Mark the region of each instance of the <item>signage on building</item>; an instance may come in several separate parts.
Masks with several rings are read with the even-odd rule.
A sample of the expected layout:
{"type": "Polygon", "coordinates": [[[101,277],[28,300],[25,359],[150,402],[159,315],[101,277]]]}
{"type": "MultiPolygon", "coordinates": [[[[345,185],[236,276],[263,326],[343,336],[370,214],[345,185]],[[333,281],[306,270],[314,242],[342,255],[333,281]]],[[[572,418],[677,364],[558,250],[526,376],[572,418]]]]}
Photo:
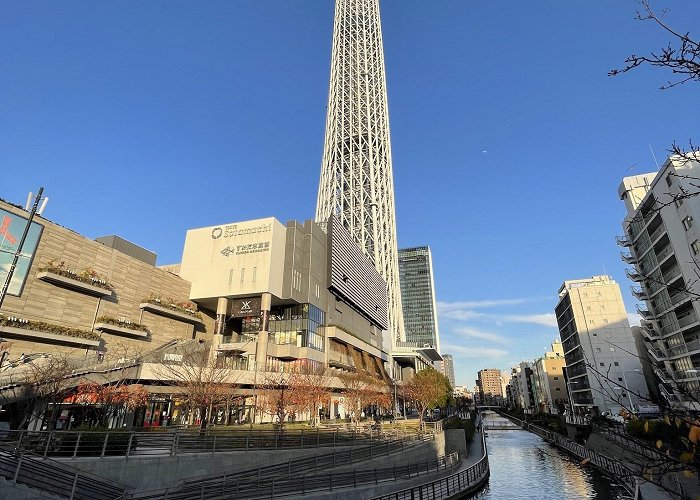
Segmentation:
{"type": "MultiPolygon", "coordinates": [[[[27,219],[4,210],[0,208],[0,284],[4,283],[16,251],[17,252],[21,237],[27,224],[27,219]]],[[[7,293],[11,295],[20,295],[26,279],[43,230],[43,226],[33,221],[28,233],[10,283],[7,293]]]]}
{"type": "Polygon", "coordinates": [[[265,252],[270,250],[270,241],[266,242],[263,242],[239,245],[230,245],[221,250],[220,253],[226,257],[237,255],[265,252]]]}
{"type": "Polygon", "coordinates": [[[261,304],[261,298],[248,298],[246,299],[239,299],[233,300],[233,306],[232,317],[244,317],[257,316],[260,314],[261,304]]]}
{"type": "Polygon", "coordinates": [[[211,235],[212,239],[225,238],[230,238],[238,236],[265,233],[269,233],[271,230],[271,224],[264,224],[259,226],[251,227],[239,228],[237,223],[223,226],[219,226],[212,229],[211,235]]]}

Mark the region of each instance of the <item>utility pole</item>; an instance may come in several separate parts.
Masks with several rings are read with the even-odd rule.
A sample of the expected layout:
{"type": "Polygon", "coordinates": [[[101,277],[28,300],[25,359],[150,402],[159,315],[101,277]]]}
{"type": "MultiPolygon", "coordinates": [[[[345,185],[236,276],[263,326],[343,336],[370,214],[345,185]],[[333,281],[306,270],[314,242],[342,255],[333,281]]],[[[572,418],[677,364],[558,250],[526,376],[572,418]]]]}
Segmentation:
{"type": "Polygon", "coordinates": [[[38,207],[43,194],[43,187],[40,187],[31,210],[17,249],[15,253],[3,286],[0,292],[0,308],[1,308],[11,282],[13,274],[20,256],[34,217],[37,212],[38,207]]]}

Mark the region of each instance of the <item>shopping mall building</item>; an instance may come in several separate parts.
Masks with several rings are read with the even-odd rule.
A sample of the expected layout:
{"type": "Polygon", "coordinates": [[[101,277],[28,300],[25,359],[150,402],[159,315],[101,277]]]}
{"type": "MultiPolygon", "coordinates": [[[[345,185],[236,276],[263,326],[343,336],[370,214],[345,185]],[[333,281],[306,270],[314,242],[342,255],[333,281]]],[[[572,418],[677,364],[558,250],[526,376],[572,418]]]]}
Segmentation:
{"type": "MultiPolygon", "coordinates": [[[[53,356],[67,356],[76,364],[75,385],[84,377],[107,385],[122,377],[145,386],[151,396],[148,406],[114,424],[144,426],[183,423],[188,417],[178,388],[159,365],[177,363],[188,349],[207,349],[217,367],[231,371],[242,397],[225,420],[233,422],[251,419],[250,408],[265,373],[287,371],[299,367],[328,366],[332,375],[359,370],[368,373],[391,388],[390,372],[398,382],[430,363],[431,349],[416,351],[407,363],[391,365],[389,347],[382,344],[382,332],[387,326],[386,285],[370,260],[358,249],[347,230],[333,219],[323,226],[312,221],[280,223],[274,217],[188,230],[181,264],[157,267],[155,254],[113,235],[92,240],[39,216],[33,222],[10,287],[0,310],[0,345],[4,350],[0,375],[3,409],[10,412],[18,397],[17,384],[36,365],[53,356]]],[[[26,224],[27,211],[0,200],[1,227],[0,280],[4,282],[8,265],[26,224]]],[[[328,418],[346,417],[339,378],[331,375],[329,384],[333,394],[323,411],[328,418]]],[[[57,417],[65,429],[72,421],[71,399],[65,400],[57,417]]]]}

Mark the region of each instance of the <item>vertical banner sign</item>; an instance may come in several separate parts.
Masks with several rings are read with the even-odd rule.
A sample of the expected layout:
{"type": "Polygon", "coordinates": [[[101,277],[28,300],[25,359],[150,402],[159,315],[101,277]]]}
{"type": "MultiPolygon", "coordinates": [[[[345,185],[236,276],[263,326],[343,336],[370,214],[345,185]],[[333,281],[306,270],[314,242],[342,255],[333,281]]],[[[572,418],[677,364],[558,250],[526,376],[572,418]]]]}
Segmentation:
{"type": "MultiPolygon", "coordinates": [[[[0,284],[4,283],[13,260],[14,255],[18,249],[22,235],[27,223],[27,219],[4,210],[0,208],[0,284]]],[[[24,285],[43,230],[43,226],[33,221],[29,231],[7,292],[8,294],[17,296],[21,294],[24,285]]]]}

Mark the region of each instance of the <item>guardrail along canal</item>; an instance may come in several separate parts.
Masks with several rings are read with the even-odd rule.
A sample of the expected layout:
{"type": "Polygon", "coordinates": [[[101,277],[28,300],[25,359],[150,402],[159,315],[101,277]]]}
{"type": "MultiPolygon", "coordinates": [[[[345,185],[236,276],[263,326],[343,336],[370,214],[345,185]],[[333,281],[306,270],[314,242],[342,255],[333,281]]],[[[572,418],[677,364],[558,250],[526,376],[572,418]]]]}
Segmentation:
{"type": "MultiPolygon", "coordinates": [[[[487,444],[490,467],[490,478],[485,488],[471,498],[479,500],[516,500],[520,499],[555,500],[581,500],[585,499],[606,500],[621,500],[626,497],[624,488],[615,484],[613,480],[604,476],[589,465],[581,466],[577,460],[544,441],[538,436],[527,431],[519,430],[488,430],[487,444]]],[[[484,419],[485,425],[501,423],[501,419],[498,415],[487,413],[484,419]]]]}

